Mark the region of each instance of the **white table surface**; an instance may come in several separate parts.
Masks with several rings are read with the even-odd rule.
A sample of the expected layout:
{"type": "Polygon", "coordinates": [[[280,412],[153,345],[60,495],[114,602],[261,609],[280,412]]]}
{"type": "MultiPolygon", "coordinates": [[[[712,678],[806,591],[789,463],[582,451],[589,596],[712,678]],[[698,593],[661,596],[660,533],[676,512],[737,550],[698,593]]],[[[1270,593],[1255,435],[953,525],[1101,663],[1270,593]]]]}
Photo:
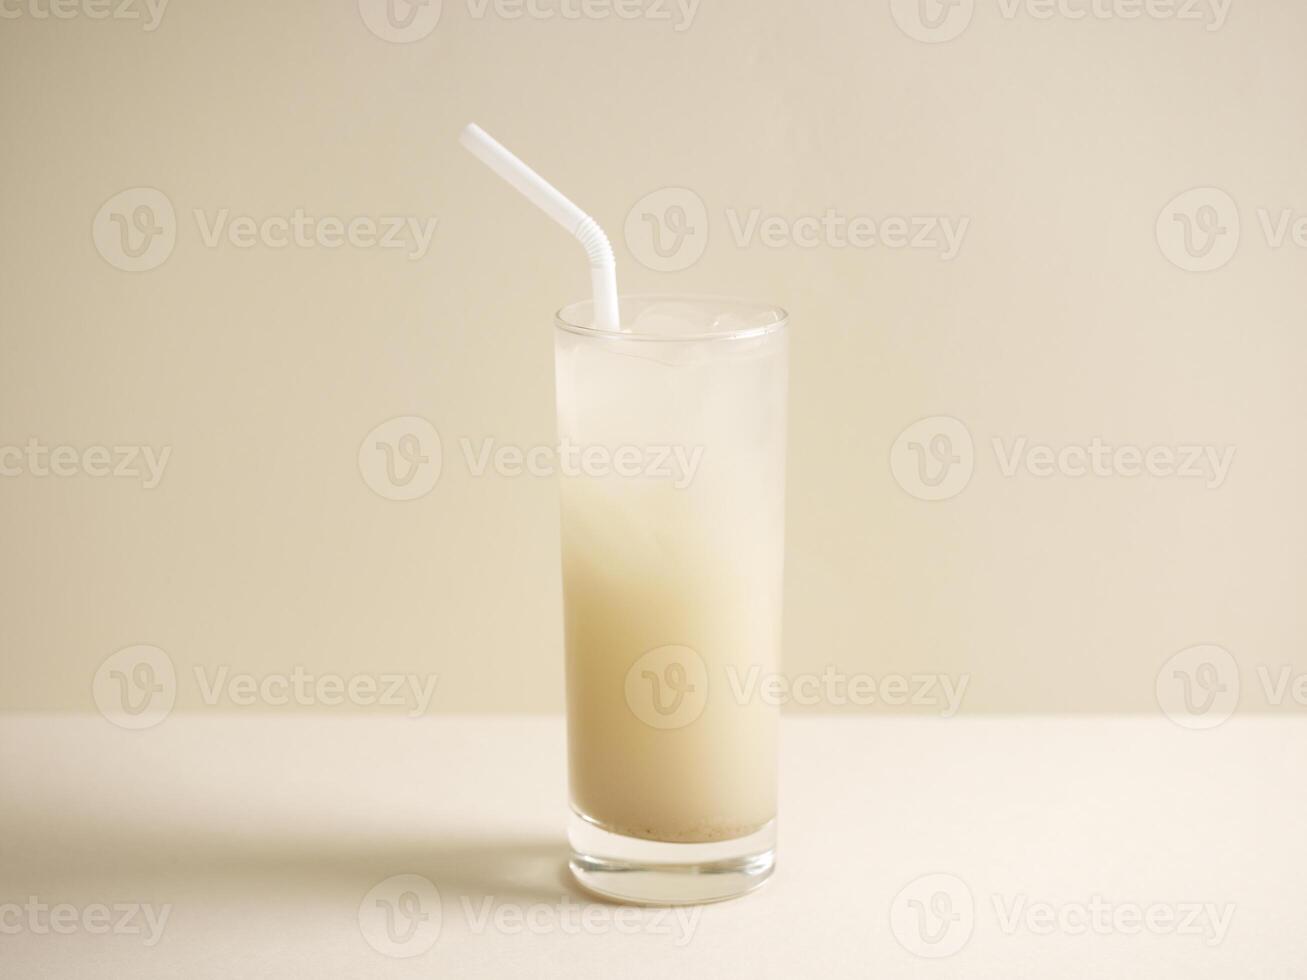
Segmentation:
{"type": "Polygon", "coordinates": [[[561,719],[455,717],[418,719],[176,715],[147,732],[120,731],[98,717],[0,717],[0,975],[6,978],[643,977],[1080,977],[1280,980],[1307,976],[1307,722],[1237,717],[1213,731],[1189,731],[1162,719],[786,719],[783,731],[781,845],[778,874],[753,896],[672,916],[593,903],[571,887],[564,872],[564,739],[561,719]],[[421,875],[438,889],[440,916],[429,916],[398,959],[372,948],[378,925],[359,917],[371,888],[394,875],[421,875]],[[120,932],[100,934],[96,906],[142,906],[120,932]],[[77,923],[48,932],[37,904],[74,906],[77,923]],[[153,945],[143,907],[167,916],[153,945]],[[1182,935],[1166,928],[1167,915],[1193,920],[1182,935]],[[920,908],[956,915],[946,930],[920,908]],[[1133,930],[1134,914],[1153,917],[1154,929],[1133,930]],[[892,906],[916,929],[891,926],[892,906]],[[1041,902],[1058,913],[1049,935],[1041,902]],[[1100,917],[1082,930],[1080,910],[1100,917]],[[903,889],[927,873],[948,875],[903,889]]]}

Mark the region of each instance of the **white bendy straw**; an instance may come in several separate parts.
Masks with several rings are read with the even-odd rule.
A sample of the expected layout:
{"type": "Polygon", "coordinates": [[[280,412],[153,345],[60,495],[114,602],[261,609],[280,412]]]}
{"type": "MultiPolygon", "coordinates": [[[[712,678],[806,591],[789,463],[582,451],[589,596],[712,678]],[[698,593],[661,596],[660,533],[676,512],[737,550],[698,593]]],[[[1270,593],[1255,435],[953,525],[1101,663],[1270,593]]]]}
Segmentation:
{"type": "Polygon", "coordinates": [[[601,329],[617,330],[620,324],[614,255],[609,239],[597,222],[569,200],[521,160],[474,123],[469,123],[463,130],[459,140],[463,146],[580,241],[586,252],[591,268],[594,305],[594,325],[601,329]]]}

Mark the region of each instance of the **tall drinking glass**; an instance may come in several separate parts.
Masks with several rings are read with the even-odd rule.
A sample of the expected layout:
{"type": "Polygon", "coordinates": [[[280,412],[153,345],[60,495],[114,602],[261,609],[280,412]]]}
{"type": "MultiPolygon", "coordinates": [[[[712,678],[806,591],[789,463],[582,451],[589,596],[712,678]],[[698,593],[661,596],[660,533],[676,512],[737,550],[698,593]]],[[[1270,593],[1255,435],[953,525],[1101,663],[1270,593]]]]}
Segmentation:
{"type": "Polygon", "coordinates": [[[775,307],[707,297],[622,297],[623,329],[595,330],[590,301],[566,307],[556,317],[556,388],[560,445],[561,522],[573,874],[586,889],[619,900],[656,904],[697,903],[735,897],[765,881],[775,865],[777,707],[760,699],[765,680],[779,669],[784,541],[784,483],[788,349],[787,313],[775,307]]]}

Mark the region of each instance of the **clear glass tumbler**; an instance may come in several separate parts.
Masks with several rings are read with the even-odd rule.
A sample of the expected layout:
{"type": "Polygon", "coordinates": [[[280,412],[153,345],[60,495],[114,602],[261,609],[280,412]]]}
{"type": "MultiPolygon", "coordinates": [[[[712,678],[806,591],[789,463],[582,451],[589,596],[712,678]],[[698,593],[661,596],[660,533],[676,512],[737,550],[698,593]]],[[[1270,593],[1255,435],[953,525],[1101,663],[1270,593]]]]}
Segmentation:
{"type": "Polygon", "coordinates": [[[777,708],[759,698],[765,680],[779,670],[784,542],[784,484],[788,358],[787,314],[773,306],[712,298],[623,296],[621,331],[595,330],[589,301],[566,307],[556,317],[556,363],[571,815],[571,870],[582,886],[605,897],[646,904],[698,903],[735,897],[763,883],[774,867],[776,800],[777,708]]]}

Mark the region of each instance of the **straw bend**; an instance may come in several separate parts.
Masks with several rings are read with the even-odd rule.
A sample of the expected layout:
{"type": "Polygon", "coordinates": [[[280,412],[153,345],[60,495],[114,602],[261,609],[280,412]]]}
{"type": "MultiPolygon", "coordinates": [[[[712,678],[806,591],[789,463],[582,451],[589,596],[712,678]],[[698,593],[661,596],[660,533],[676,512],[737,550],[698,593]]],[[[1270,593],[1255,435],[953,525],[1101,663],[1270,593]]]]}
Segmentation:
{"type": "Polygon", "coordinates": [[[608,267],[615,268],[615,258],[611,244],[606,234],[598,223],[587,214],[582,213],[580,222],[573,232],[584,248],[593,267],[608,267]]]}
{"type": "Polygon", "coordinates": [[[620,322],[615,273],[615,256],[609,239],[598,223],[476,124],[468,123],[459,138],[463,146],[575,237],[584,248],[591,267],[595,312],[595,325],[601,328],[617,330],[620,322]]]}

